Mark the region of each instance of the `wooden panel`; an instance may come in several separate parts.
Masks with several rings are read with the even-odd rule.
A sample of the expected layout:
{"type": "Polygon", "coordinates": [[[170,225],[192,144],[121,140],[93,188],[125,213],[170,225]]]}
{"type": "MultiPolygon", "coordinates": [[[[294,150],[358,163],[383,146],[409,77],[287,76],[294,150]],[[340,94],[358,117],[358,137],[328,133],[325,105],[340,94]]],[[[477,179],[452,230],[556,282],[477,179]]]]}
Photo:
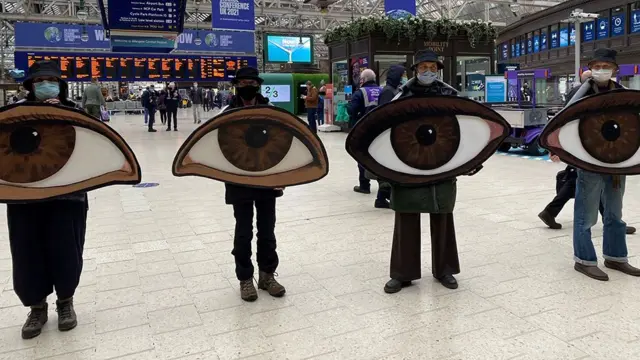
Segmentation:
{"type": "Polygon", "coordinates": [[[331,60],[338,59],[346,59],[347,57],[347,45],[348,44],[344,43],[343,44],[333,45],[329,47],[330,49],[330,56],[331,60]]]}
{"type": "Polygon", "coordinates": [[[369,50],[369,38],[364,38],[351,43],[351,56],[363,54],[368,54],[369,50]]]}

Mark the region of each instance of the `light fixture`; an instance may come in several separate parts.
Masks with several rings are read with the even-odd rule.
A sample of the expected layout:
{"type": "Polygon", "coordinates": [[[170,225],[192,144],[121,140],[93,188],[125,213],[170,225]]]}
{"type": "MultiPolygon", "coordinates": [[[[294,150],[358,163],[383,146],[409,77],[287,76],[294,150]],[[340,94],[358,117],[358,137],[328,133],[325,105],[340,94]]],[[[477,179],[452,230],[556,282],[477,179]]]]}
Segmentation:
{"type": "Polygon", "coordinates": [[[195,41],[194,39],[194,43],[196,46],[200,46],[202,43],[202,41],[199,35],[199,31],[197,31],[195,41]]]}
{"type": "Polygon", "coordinates": [[[81,41],[86,42],[89,40],[89,36],[86,29],[86,26],[83,25],[81,37],[80,36],[81,41]]]}
{"type": "Polygon", "coordinates": [[[84,2],[84,0],[81,0],[79,5],[79,9],[76,14],[79,20],[84,21],[86,21],[88,18],[88,12],[85,7],[84,2]]]}

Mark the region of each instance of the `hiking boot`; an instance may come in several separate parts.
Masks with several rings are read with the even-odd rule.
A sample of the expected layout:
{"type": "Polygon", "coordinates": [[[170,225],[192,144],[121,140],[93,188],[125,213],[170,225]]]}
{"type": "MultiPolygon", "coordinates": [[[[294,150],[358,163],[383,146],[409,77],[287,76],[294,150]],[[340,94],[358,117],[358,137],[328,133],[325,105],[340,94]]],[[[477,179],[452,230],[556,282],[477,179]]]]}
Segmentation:
{"type": "Polygon", "coordinates": [[[48,305],[45,300],[41,304],[34,306],[29,307],[31,310],[25,323],[22,328],[21,333],[23,339],[31,339],[41,334],[43,326],[45,325],[48,320],[48,305]]]}
{"type": "Polygon", "coordinates": [[[275,280],[276,273],[271,273],[271,274],[261,271],[260,271],[259,275],[258,288],[262,290],[266,290],[271,296],[276,297],[282,297],[286,293],[286,289],[280,284],[275,280]]]}
{"type": "Polygon", "coordinates": [[[562,225],[556,222],[554,217],[545,210],[538,214],[538,216],[549,228],[554,229],[561,229],[562,225]]]}
{"type": "Polygon", "coordinates": [[[58,314],[58,329],[61,331],[69,331],[77,326],[77,317],[74,309],[73,302],[73,297],[65,300],[56,300],[56,311],[58,314]]]}
{"type": "Polygon", "coordinates": [[[241,297],[244,301],[251,302],[255,301],[258,297],[256,288],[255,287],[252,278],[248,280],[240,281],[240,287],[241,297]]]}

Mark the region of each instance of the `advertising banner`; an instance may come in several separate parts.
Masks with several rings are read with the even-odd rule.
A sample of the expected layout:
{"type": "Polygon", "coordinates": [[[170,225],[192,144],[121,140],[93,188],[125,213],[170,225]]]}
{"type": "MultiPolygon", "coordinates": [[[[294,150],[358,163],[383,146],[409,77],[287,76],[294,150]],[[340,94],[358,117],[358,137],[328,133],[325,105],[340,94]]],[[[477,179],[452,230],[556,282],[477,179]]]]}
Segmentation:
{"type": "MultiPolygon", "coordinates": [[[[109,49],[111,45],[102,26],[86,25],[86,30],[88,37],[86,42],[81,40],[82,30],[82,25],[35,23],[29,23],[17,22],[15,26],[15,46],[19,48],[50,48],[109,49]]],[[[220,30],[204,31],[187,30],[177,37],[177,51],[238,53],[255,54],[255,41],[253,32],[227,31],[220,30]],[[195,45],[196,34],[202,39],[201,45],[195,45]]]]}
{"type": "Polygon", "coordinates": [[[508,45],[507,43],[503,43],[501,46],[501,59],[504,60],[508,59],[509,56],[508,51],[508,45]]]}
{"type": "Polygon", "coordinates": [[[527,41],[527,53],[531,54],[532,52],[533,54],[533,40],[532,38],[528,38],[527,41]]]}
{"type": "Polygon", "coordinates": [[[569,44],[569,32],[567,28],[562,28],[561,30],[560,28],[559,36],[560,40],[559,41],[559,46],[562,47],[567,47],[569,44]]]}
{"type": "Polygon", "coordinates": [[[486,79],[485,98],[487,103],[495,103],[506,102],[506,79],[502,76],[486,76],[485,81],[486,79]]]}
{"type": "Polygon", "coordinates": [[[543,50],[547,50],[547,33],[543,31],[541,34],[541,44],[540,49],[543,50]]]}
{"type": "Polygon", "coordinates": [[[254,0],[212,0],[212,28],[217,29],[239,30],[254,31],[255,29],[255,17],[254,0]]]}
{"type": "Polygon", "coordinates": [[[582,41],[585,42],[593,41],[594,40],[595,30],[595,22],[589,22],[581,24],[582,28],[582,41]]]}
{"type": "Polygon", "coordinates": [[[385,15],[391,18],[398,19],[410,17],[416,15],[416,0],[384,0],[385,8],[385,15]]]}
{"type": "Polygon", "coordinates": [[[624,35],[625,33],[625,14],[623,13],[619,13],[611,16],[611,35],[612,37],[624,35]]]}
{"type": "Polygon", "coordinates": [[[558,47],[559,46],[558,31],[551,31],[550,36],[550,48],[553,49],[558,47]]]}
{"type": "Polygon", "coordinates": [[[540,36],[538,35],[534,35],[533,40],[533,49],[534,53],[536,53],[540,51],[540,36]]]}
{"type": "Polygon", "coordinates": [[[182,18],[184,14],[181,11],[181,0],[158,0],[154,1],[142,0],[131,0],[127,1],[117,0],[108,0],[108,21],[110,30],[131,30],[155,32],[173,32],[177,33],[182,31],[182,18]]]}
{"type": "Polygon", "coordinates": [[[631,16],[631,33],[636,33],[640,32],[640,9],[636,9],[632,11],[631,16]]]}
{"type": "Polygon", "coordinates": [[[292,36],[270,35],[266,35],[266,62],[289,63],[313,63],[313,47],[312,38],[309,36],[292,36]]]}
{"type": "Polygon", "coordinates": [[[597,39],[601,39],[606,38],[609,36],[609,19],[605,18],[599,18],[597,21],[597,39]]]}

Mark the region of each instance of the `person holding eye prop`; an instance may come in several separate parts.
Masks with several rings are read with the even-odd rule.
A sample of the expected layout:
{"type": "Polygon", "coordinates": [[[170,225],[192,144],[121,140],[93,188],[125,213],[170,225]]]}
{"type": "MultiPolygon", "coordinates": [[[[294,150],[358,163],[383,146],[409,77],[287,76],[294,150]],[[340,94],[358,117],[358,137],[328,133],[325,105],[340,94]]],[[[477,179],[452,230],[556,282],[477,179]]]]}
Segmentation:
{"type": "MultiPolygon", "coordinates": [[[[629,275],[640,277],[640,269],[636,268],[628,263],[628,254],[626,242],[626,233],[636,229],[628,227],[622,219],[622,208],[626,177],[622,175],[608,175],[590,172],[582,169],[576,169],[573,238],[575,270],[596,280],[605,281],[609,279],[608,275],[598,267],[597,255],[591,237],[591,228],[597,221],[599,208],[603,218],[603,251],[605,267],[622,272],[629,275]]],[[[611,79],[618,70],[615,50],[602,48],[595,50],[593,59],[588,63],[590,73],[586,74],[583,80],[590,83],[572,89],[567,96],[567,105],[577,100],[572,98],[579,96],[578,90],[590,84],[587,92],[581,96],[587,96],[622,88],[624,87],[611,79]]],[[[560,159],[551,153],[553,161],[560,159]]],[[[572,191],[565,190],[568,196],[572,191]]],[[[554,225],[554,221],[547,225],[554,225]]]]}
{"type": "MultiPolygon", "coordinates": [[[[23,305],[31,309],[21,331],[23,340],[37,337],[48,320],[48,308],[47,297],[55,291],[57,296],[56,309],[58,316],[58,330],[67,331],[76,327],[77,319],[73,303],[73,298],[80,279],[82,269],[88,206],[87,192],[82,192],[37,202],[13,203],[7,204],[7,218],[10,246],[13,263],[13,287],[23,305]]],[[[62,79],[60,67],[54,61],[37,61],[29,68],[27,77],[24,81],[24,86],[29,92],[26,99],[19,102],[29,101],[82,109],[67,98],[69,85],[62,79]]],[[[15,136],[28,143],[35,130],[23,133],[15,131],[11,138],[15,136]]]]}
{"type": "MultiPolygon", "coordinates": [[[[257,291],[253,283],[254,269],[251,258],[252,249],[254,206],[256,211],[257,239],[257,259],[259,270],[258,288],[267,291],[272,297],[282,297],[286,292],[285,288],[275,278],[279,262],[276,246],[275,228],[276,218],[276,198],[283,196],[283,189],[279,188],[273,189],[257,188],[226,183],[225,203],[233,206],[234,216],[236,220],[233,249],[232,254],[235,259],[235,272],[240,284],[240,294],[242,299],[249,302],[255,301],[258,296],[257,291]]],[[[238,69],[232,83],[236,88],[236,94],[231,100],[228,106],[224,108],[222,112],[234,109],[269,104],[269,100],[260,94],[260,87],[263,82],[257,69],[250,67],[238,69]]],[[[253,137],[257,142],[261,140],[262,131],[254,132],[248,129],[247,139],[253,137]]]]}

